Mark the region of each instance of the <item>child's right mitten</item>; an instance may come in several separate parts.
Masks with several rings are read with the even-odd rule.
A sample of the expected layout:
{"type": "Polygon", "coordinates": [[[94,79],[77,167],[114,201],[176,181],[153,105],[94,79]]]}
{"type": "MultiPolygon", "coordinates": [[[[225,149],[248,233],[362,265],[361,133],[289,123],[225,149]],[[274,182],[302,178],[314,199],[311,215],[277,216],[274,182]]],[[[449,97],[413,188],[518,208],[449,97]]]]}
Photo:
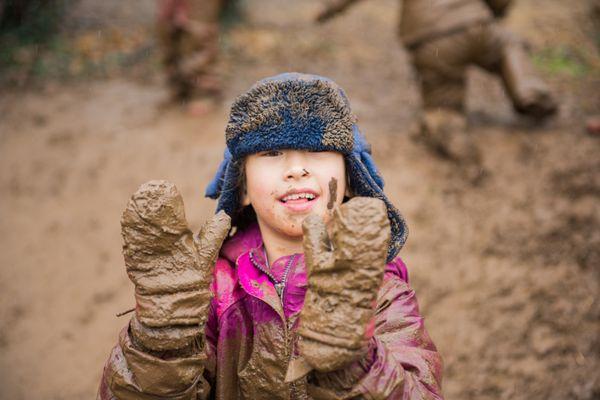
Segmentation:
{"type": "Polygon", "coordinates": [[[390,235],[390,227],[385,204],[380,200],[374,198],[356,197],[334,209],[330,239],[322,219],[314,215],[307,218],[303,225],[305,258],[308,271],[308,289],[300,319],[299,336],[299,350],[305,361],[313,368],[319,371],[332,371],[359,358],[367,349],[369,339],[373,332],[374,311],[377,293],[383,278],[390,235]]]}
{"type": "Polygon", "coordinates": [[[121,224],[124,243],[123,252],[128,275],[135,286],[136,308],[130,326],[134,342],[146,349],[160,352],[187,348],[199,337],[206,321],[211,297],[210,287],[214,265],[223,241],[230,229],[230,219],[223,211],[217,214],[203,226],[198,235],[194,236],[189,229],[185,218],[183,200],[177,188],[171,183],[164,181],[151,181],[142,185],[131,198],[122,216],[121,224]]]}

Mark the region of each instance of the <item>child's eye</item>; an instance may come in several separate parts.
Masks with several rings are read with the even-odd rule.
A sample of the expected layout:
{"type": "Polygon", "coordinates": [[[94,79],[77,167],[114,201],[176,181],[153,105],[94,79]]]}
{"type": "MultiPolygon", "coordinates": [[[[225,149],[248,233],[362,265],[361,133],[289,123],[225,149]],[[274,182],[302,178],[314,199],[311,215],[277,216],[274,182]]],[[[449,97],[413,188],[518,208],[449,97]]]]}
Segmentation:
{"type": "Polygon", "coordinates": [[[269,151],[266,151],[261,153],[260,155],[264,157],[275,157],[283,154],[282,153],[282,152],[278,150],[273,150],[269,151]]]}

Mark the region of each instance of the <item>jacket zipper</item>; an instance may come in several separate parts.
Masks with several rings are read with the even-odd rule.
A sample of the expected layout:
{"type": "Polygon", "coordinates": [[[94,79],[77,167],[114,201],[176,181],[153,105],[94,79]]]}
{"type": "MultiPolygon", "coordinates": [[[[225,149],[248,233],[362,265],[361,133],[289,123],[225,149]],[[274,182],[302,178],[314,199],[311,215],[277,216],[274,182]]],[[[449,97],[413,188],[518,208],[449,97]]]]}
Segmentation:
{"type": "MultiPolygon", "coordinates": [[[[285,268],[282,280],[279,283],[267,269],[262,267],[254,258],[251,251],[249,255],[250,260],[254,266],[269,277],[273,283],[276,291],[280,299],[281,306],[283,315],[281,315],[284,329],[284,339],[285,347],[284,358],[288,362],[284,365],[282,365],[283,370],[287,370],[292,358],[293,352],[290,334],[291,328],[289,319],[285,317],[284,298],[285,291],[288,275],[295,259],[296,255],[292,255],[285,268]]],[[[296,382],[292,382],[289,386],[289,398],[292,399],[292,394],[299,389],[296,382]]],[[[264,258],[268,267],[268,260],[266,255],[266,251],[263,246],[263,251],[265,251],[264,258]]]]}

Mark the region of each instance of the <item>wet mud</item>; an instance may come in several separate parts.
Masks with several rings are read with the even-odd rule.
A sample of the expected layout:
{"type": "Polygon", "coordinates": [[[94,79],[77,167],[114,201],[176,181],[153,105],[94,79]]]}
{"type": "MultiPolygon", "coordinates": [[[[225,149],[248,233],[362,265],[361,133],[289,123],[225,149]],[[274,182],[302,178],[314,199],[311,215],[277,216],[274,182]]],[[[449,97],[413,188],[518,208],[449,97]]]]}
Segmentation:
{"type": "Polygon", "coordinates": [[[202,229],[196,239],[188,228],[181,194],[172,183],[165,181],[150,181],[140,186],[127,205],[121,220],[125,264],[128,275],[135,286],[136,314],[131,323],[132,334],[147,348],[154,350],[175,349],[188,344],[204,325],[212,295],[210,288],[215,260],[222,243],[230,229],[230,218],[223,213],[215,215],[202,229]]]}
{"type": "MultiPolygon", "coordinates": [[[[478,187],[469,184],[453,164],[408,137],[422,104],[407,52],[397,44],[398,0],[364,1],[324,25],[310,25],[323,3],[318,1],[245,0],[245,20],[226,31],[220,67],[224,77],[224,104],[199,119],[162,106],[170,96],[157,61],[81,82],[49,82],[47,86],[24,90],[4,89],[0,92],[0,296],[0,399],[91,399],[96,395],[103,365],[130,315],[116,319],[116,313],[134,306],[134,289],[123,263],[120,218],[131,194],[147,179],[163,179],[176,183],[185,202],[185,214],[194,233],[214,215],[215,203],[202,196],[222,157],[228,104],[258,79],[288,70],[318,73],[331,77],[346,90],[385,183],[385,192],[406,218],[411,234],[402,252],[425,324],[444,361],[443,391],[446,399],[553,399],[595,400],[600,394],[598,329],[600,320],[597,248],[600,215],[597,162],[600,146],[598,138],[585,132],[585,119],[599,113],[596,32],[590,28],[590,1],[514,0],[504,23],[530,42],[537,59],[536,66],[559,98],[559,116],[539,126],[517,116],[500,82],[477,69],[470,70],[467,98],[469,120],[478,117],[471,136],[481,153],[481,164],[489,174],[478,187]]],[[[151,32],[156,1],[81,0],[73,4],[72,15],[95,24],[84,43],[108,45],[106,32],[115,24],[132,28],[151,32]]]]}
{"type": "Polygon", "coordinates": [[[334,178],[332,178],[329,183],[328,185],[329,191],[329,197],[327,205],[327,209],[331,211],[333,208],[337,198],[337,180],[334,178]]]}
{"type": "Polygon", "coordinates": [[[330,239],[323,221],[317,216],[309,216],[303,225],[305,258],[308,271],[308,289],[303,309],[300,315],[300,327],[298,333],[302,339],[299,344],[300,352],[310,366],[320,371],[330,371],[355,360],[362,355],[366,348],[368,340],[367,329],[374,315],[374,302],[383,277],[385,262],[390,236],[390,228],[385,205],[381,200],[370,198],[356,197],[334,209],[332,221],[332,234],[330,239]]]}

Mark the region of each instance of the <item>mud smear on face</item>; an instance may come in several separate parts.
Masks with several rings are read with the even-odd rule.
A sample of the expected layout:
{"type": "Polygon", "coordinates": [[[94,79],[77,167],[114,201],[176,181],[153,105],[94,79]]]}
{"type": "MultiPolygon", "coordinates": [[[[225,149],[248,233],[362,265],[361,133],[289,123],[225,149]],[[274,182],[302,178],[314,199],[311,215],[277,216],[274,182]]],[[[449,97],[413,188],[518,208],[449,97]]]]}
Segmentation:
{"type": "Polygon", "coordinates": [[[329,182],[329,198],[327,206],[327,210],[331,212],[332,211],[337,199],[337,179],[332,177],[330,181],[329,182]]]}

